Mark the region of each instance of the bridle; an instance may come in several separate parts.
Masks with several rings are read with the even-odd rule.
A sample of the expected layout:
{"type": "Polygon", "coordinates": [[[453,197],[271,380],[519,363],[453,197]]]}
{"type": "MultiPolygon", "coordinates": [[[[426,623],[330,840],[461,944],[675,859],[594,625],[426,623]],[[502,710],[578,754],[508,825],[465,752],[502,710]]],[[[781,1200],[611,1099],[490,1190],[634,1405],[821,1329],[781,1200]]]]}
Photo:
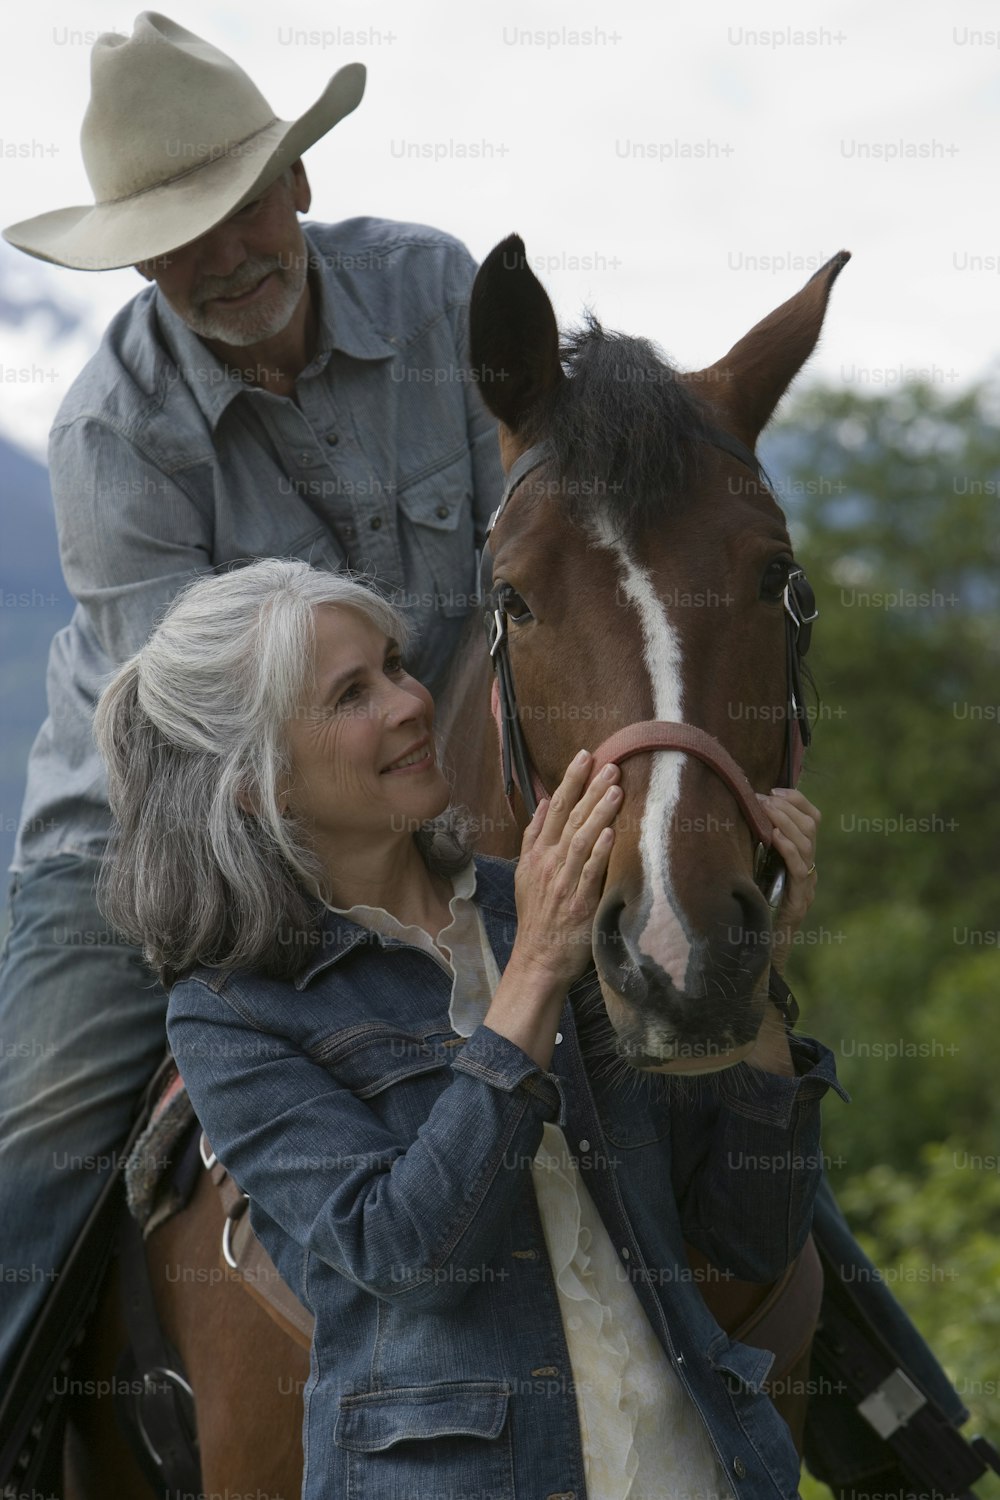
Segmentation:
{"type": "MultiPolygon", "coordinates": [[[[493,707],[498,727],[505,794],[510,801],[516,783],[529,816],[534,814],[539,800],[547,794],[528,751],[520,721],[508,647],[506,599],[511,590],[493,585],[493,558],[488,540],[510,499],[527,477],[552,459],[551,445],[543,441],[528,448],[512,465],[499,503],[489,520],[480,563],[480,593],[490,654],[494,670],[493,707]]],[[[650,720],[634,723],[614,733],[595,749],[591,778],[609,761],[619,763],[633,755],[659,750],[679,751],[699,758],[727,785],[757,840],[754,861],[754,878],[775,910],[780,903],[784,885],[785,868],[773,848],[772,825],[761,808],[748,777],[722,744],[704,729],[682,722],[650,720]]],[[[785,785],[796,785],[804,753],[812,738],[802,691],[802,662],[809,648],[812,625],[818,615],[813,591],[801,567],[790,571],[783,592],[786,670],[786,704],[785,785]]],[[[715,428],[704,439],[749,467],[764,491],[770,489],[766,476],[753,450],[729,434],[715,428]]]]}

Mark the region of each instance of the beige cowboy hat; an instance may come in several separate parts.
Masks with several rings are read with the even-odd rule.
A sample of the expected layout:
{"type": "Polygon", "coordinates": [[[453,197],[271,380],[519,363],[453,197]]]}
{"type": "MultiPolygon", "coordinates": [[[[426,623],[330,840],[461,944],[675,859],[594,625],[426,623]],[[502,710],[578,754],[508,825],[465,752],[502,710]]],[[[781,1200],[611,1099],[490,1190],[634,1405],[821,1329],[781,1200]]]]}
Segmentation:
{"type": "Polygon", "coordinates": [[[293,123],[279,119],[246,73],[226,54],[161,14],[145,11],[137,17],[131,38],[109,32],[97,38],[91,57],[91,97],[81,131],[82,155],[96,203],[47,212],[4,229],[7,242],[40,259],[83,270],[123,268],[169,253],[210,231],[273,181],[309,147],[358,106],[364,92],[366,69],[356,62],[339,69],[315,104],[293,123]]]}

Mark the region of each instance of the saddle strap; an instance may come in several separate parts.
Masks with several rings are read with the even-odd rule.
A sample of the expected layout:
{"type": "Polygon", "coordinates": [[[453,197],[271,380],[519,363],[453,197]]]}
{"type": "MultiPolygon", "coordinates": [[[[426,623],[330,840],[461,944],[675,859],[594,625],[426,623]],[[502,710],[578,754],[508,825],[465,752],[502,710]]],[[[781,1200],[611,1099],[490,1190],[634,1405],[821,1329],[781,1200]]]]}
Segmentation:
{"type": "Polygon", "coordinates": [[[226,1219],[220,1255],[227,1275],[241,1281],[244,1288],[265,1310],[285,1334],[306,1350],[311,1348],[314,1318],[289,1288],[253,1230],[247,1210],[249,1200],[216,1156],[203,1131],[200,1144],[201,1153],[220,1198],[226,1219]]]}
{"type": "MultiPolygon", "coordinates": [[[[42,1309],[18,1356],[6,1392],[0,1392],[0,1486],[21,1483],[45,1493],[48,1484],[27,1479],[36,1464],[45,1462],[44,1449],[53,1426],[53,1411],[64,1403],[55,1395],[54,1376],[69,1371],[73,1351],[84,1339],[86,1322],[96,1304],[114,1245],[117,1224],[124,1207],[124,1164],[142,1134],[147,1111],[144,1107],[134,1117],[123,1148],[71,1250],[46,1296],[42,1309]]],[[[147,1106],[157,1097],[173,1060],[166,1058],[143,1095],[147,1106]]]]}
{"type": "Polygon", "coordinates": [[[121,1299],[130,1342],[115,1374],[123,1388],[115,1392],[115,1406],[138,1461],[153,1487],[162,1495],[200,1493],[201,1477],[194,1398],[179,1355],[162,1328],[150,1277],[142,1231],[128,1212],[120,1218],[118,1239],[121,1299]],[[132,1389],[141,1381],[141,1391],[132,1389]]]}
{"type": "Polygon", "coordinates": [[[810,1346],[820,1314],[824,1281],[822,1264],[811,1234],[801,1252],[750,1317],[729,1335],[737,1341],[775,1352],[775,1359],[767,1384],[779,1384],[793,1370],[810,1346]]]}

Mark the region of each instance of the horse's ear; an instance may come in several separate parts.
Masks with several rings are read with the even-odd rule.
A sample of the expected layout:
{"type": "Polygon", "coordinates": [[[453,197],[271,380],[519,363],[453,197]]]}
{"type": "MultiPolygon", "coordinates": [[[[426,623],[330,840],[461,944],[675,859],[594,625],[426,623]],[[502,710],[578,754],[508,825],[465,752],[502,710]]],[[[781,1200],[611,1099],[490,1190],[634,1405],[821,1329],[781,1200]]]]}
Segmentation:
{"type": "Polygon", "coordinates": [[[703,370],[683,377],[694,385],[702,399],[718,410],[732,432],[752,447],[790,383],[814,349],[819,337],[832,285],[851,255],[843,250],[817,271],[800,291],[757,324],[721,360],[703,370]]]}
{"type": "Polygon", "coordinates": [[[554,310],[544,289],[528,265],[523,240],[512,234],[492,250],[477,273],[470,298],[470,347],[472,371],[489,411],[515,433],[532,407],[564,378],[560,363],[558,331],[554,310]]]}

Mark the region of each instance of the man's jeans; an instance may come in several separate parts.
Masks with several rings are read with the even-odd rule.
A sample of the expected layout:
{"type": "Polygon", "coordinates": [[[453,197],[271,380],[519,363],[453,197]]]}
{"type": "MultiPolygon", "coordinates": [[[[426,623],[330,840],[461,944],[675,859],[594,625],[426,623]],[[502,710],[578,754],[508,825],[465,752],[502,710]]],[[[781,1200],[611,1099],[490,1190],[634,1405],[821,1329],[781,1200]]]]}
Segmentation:
{"type": "Polygon", "coordinates": [[[0,1388],[112,1166],[129,1129],[133,1106],[164,1055],[166,996],[137,950],[120,942],[98,911],[94,895],[99,860],[68,855],[47,859],[14,876],[10,895],[11,925],[0,966],[0,1388]]]}

